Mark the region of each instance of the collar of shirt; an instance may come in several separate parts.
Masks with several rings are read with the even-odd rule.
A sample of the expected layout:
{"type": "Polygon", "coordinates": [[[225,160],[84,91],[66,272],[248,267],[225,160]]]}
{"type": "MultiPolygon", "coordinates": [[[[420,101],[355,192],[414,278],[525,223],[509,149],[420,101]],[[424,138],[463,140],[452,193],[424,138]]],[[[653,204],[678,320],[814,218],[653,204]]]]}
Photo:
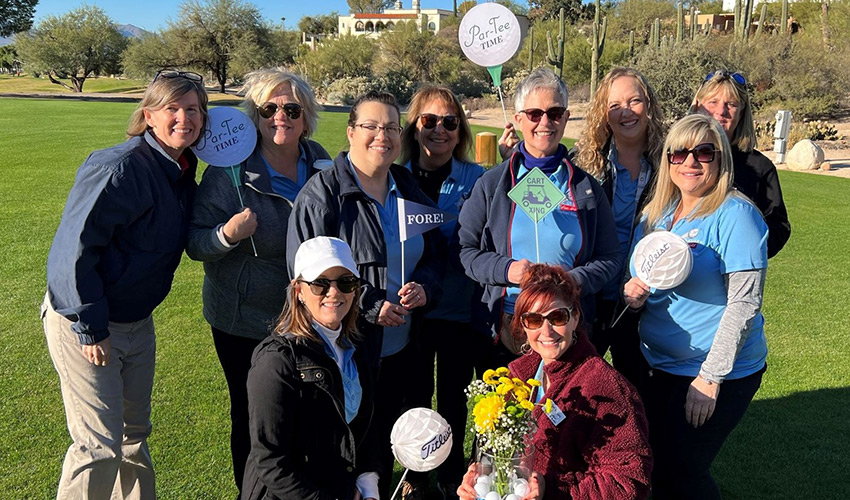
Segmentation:
{"type": "Polygon", "coordinates": [[[162,154],[166,158],[171,161],[182,173],[183,169],[177,160],[176,160],[171,156],[164,150],[150,131],[145,131],[144,137],[147,143],[153,148],[162,154]]]}
{"type": "MultiPolygon", "coordinates": [[[[394,197],[401,198],[402,196],[398,189],[391,172],[388,171],[388,186],[387,197],[384,202],[379,204],[386,207],[389,202],[392,202],[394,197]]],[[[350,155],[346,153],[346,159],[357,184],[361,191],[369,197],[369,198],[375,200],[367,194],[363,188],[356,170],[353,165],[350,159],[350,155]]]]}

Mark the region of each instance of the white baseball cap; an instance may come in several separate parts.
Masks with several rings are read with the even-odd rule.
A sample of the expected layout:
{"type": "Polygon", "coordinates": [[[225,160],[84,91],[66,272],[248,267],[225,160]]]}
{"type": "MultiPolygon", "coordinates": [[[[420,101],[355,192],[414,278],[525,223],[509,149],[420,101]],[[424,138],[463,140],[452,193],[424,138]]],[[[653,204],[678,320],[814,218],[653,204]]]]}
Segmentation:
{"type": "Polygon", "coordinates": [[[294,278],[299,277],[307,281],[312,281],[325,271],[334,267],[343,267],[352,272],[356,277],[360,277],[348,244],[339,238],[323,236],[319,236],[302,242],[296,253],[294,263],[294,278]]]}

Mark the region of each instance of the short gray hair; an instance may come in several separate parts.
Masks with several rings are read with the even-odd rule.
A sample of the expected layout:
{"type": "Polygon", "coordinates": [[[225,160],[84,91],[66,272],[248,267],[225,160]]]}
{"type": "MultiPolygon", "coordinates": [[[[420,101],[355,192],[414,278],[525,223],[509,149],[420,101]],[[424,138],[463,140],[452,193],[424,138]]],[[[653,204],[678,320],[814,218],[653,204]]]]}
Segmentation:
{"type": "Polygon", "coordinates": [[[245,96],[241,105],[246,114],[251,118],[257,128],[259,127],[259,116],[257,112],[257,106],[265,103],[279,86],[287,83],[291,86],[296,102],[302,106],[303,110],[304,125],[303,140],[308,138],[316,131],[320,106],[316,100],[315,95],[309,84],[297,75],[279,67],[261,69],[248,73],[242,91],[245,96]]]}
{"type": "Polygon", "coordinates": [[[517,112],[524,109],[524,105],[527,98],[532,92],[543,89],[551,89],[556,93],[562,106],[568,107],[568,93],[566,85],[563,81],[555,75],[554,71],[549,68],[541,67],[535,70],[522,80],[515,92],[514,105],[517,112]]]}

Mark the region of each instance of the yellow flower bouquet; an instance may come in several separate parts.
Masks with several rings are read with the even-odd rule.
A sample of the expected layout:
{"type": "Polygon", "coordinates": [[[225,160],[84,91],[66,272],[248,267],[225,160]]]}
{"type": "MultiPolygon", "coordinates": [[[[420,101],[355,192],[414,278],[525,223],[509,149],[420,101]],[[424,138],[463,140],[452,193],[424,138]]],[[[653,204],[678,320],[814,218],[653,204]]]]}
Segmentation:
{"type": "Polygon", "coordinates": [[[527,479],[533,460],[531,440],[536,428],[531,414],[535,406],[531,400],[533,388],[541,384],[535,379],[524,381],[511,375],[509,368],[501,367],[495,370],[486,370],[481,380],[475,380],[468,387],[466,391],[472,410],[474,425],[472,430],[476,435],[479,453],[480,473],[475,487],[478,498],[496,498],[491,492],[497,493],[500,500],[513,494],[521,499],[528,486],[527,479]]]}

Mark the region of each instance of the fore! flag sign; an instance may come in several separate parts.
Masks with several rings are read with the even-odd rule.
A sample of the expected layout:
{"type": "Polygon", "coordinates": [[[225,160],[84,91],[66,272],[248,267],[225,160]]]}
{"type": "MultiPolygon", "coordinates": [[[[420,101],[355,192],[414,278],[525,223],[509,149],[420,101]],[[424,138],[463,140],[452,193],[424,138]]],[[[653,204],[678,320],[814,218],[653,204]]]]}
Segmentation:
{"type": "Polygon", "coordinates": [[[445,223],[455,219],[457,216],[448,212],[445,212],[433,207],[398,198],[398,209],[400,241],[404,241],[410,238],[418,235],[440,226],[445,223]]]}

